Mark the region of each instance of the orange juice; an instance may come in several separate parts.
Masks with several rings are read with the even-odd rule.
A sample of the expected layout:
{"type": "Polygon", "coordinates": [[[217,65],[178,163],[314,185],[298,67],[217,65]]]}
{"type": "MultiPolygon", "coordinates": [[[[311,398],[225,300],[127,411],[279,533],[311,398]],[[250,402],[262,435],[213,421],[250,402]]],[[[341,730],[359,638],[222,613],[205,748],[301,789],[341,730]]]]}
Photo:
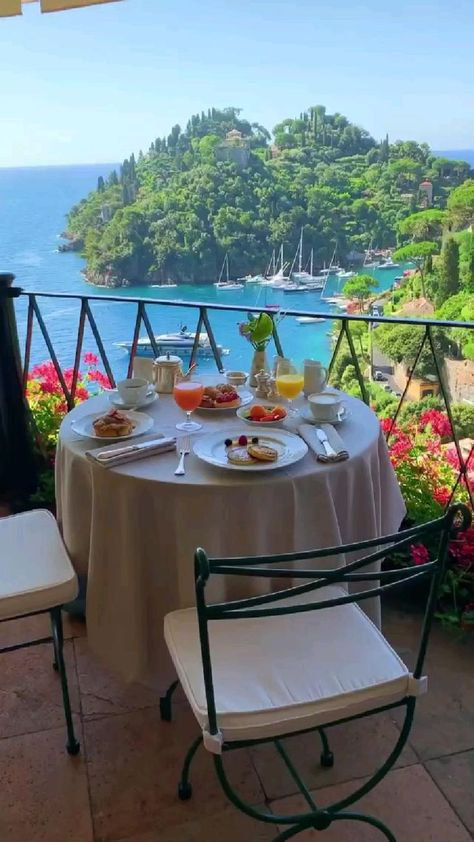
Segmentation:
{"type": "Polygon", "coordinates": [[[296,374],[282,374],[277,376],[276,381],[276,386],[279,394],[287,399],[291,400],[297,397],[303,389],[304,383],[304,378],[302,374],[294,373],[296,374]]]}
{"type": "Polygon", "coordinates": [[[204,389],[203,385],[199,383],[183,381],[175,384],[173,394],[176,404],[182,409],[187,412],[191,412],[198,407],[202,399],[204,389]]]}

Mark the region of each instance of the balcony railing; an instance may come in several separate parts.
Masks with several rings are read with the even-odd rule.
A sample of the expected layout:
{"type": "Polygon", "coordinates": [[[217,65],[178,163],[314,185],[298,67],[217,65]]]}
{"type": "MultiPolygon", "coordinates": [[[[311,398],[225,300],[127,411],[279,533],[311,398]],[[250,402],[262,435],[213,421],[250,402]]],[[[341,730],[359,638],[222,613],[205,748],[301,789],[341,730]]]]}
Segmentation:
{"type": "Polygon", "coordinates": [[[68,408],[72,409],[75,403],[86,325],[90,326],[103,367],[112,385],[116,382],[112,365],[90,304],[96,302],[134,306],[135,310],[127,377],[132,375],[141,329],[145,329],[155,356],[159,353],[148,310],[157,307],[185,308],[196,315],[195,337],[190,359],[191,364],[197,357],[201,334],[207,334],[217,370],[223,373],[224,367],[211,323],[210,314],[220,311],[230,311],[239,314],[267,312],[273,318],[273,338],[276,354],[284,356],[278,325],[280,316],[306,316],[331,319],[335,326],[332,352],[329,368],[330,377],[342,345],[348,350],[354,367],[362,399],[367,403],[371,402],[367,385],[356,350],[351,328],[355,324],[362,322],[374,327],[385,324],[414,325],[422,331],[419,348],[413,361],[404,388],[387,429],[386,435],[389,440],[402,407],[406,401],[423,350],[428,347],[431,351],[440,393],[451,427],[459,464],[459,473],[451,495],[452,499],[459,484],[465,488],[473,506],[473,494],[468,482],[468,471],[473,469],[473,448],[466,457],[462,451],[452,413],[452,403],[443,370],[443,363],[436,348],[435,331],[457,329],[464,331],[474,331],[474,323],[367,315],[351,315],[344,313],[330,313],[312,310],[280,309],[276,308],[199,302],[126,297],[110,295],[82,295],[67,293],[23,292],[15,301],[27,301],[25,340],[23,352],[23,383],[26,388],[30,368],[33,336],[36,325],[42,336],[61,385],[68,408]],[[73,376],[68,386],[40,305],[45,301],[54,299],[76,301],[78,310],[78,325],[74,348],[73,376]]]}

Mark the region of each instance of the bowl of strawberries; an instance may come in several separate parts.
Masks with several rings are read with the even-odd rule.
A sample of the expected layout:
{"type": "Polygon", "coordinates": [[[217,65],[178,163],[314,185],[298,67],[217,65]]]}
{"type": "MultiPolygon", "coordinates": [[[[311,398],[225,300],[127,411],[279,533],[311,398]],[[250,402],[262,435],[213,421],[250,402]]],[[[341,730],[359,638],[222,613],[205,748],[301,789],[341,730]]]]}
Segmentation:
{"type": "Polygon", "coordinates": [[[244,422],[258,426],[280,426],[287,416],[287,410],[282,406],[274,404],[253,404],[252,406],[240,407],[237,411],[237,416],[244,422]]]}

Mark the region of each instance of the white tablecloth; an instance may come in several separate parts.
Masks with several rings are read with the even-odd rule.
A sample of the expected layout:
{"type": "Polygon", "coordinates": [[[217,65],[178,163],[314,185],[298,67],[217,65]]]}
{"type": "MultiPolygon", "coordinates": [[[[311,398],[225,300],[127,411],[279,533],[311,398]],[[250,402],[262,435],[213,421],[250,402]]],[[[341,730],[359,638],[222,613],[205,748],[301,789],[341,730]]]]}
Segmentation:
{"type": "MultiPolygon", "coordinates": [[[[300,462],[290,467],[263,474],[227,471],[204,464],[193,454],[187,457],[185,478],[173,476],[178,457],[172,452],[109,469],[90,462],[84,452],[97,444],[79,437],[71,428],[72,419],[109,408],[108,398],[102,394],[73,409],[62,424],[57,454],[57,508],[64,539],[77,572],[88,576],[87,607],[88,638],[93,650],[126,680],[147,681],[162,690],[173,676],[162,636],[163,615],[172,609],[194,605],[193,557],[195,548],[202,545],[211,556],[259,554],[305,550],[376,537],[398,530],[405,508],[376,415],[361,402],[349,397],[345,400],[351,416],[338,428],[351,459],[335,464],[320,464],[311,450],[300,462]]],[[[155,420],[153,432],[176,435],[175,424],[183,415],[170,396],[162,396],[146,410],[155,420]]],[[[202,413],[203,433],[220,429],[224,437],[245,427],[233,413],[211,417],[202,413]]],[[[211,584],[211,597],[233,597],[242,593],[243,579],[229,581],[218,576],[211,584]]],[[[368,614],[380,624],[379,603],[363,603],[368,614]]],[[[255,580],[262,589],[279,584],[272,580],[255,580]]]]}

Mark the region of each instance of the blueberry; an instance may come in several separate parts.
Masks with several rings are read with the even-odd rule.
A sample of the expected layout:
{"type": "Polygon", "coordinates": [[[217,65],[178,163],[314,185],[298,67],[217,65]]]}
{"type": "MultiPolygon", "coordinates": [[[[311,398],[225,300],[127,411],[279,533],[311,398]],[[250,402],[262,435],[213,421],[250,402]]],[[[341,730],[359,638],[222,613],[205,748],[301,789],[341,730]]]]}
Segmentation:
{"type": "Polygon", "coordinates": [[[253,437],[252,440],[252,444],[258,444],[259,439],[257,438],[259,437],[253,437]]]}
{"type": "Polygon", "coordinates": [[[225,445],[226,447],[230,447],[232,444],[232,440],[230,439],[226,439],[225,441],[225,445]]]}

